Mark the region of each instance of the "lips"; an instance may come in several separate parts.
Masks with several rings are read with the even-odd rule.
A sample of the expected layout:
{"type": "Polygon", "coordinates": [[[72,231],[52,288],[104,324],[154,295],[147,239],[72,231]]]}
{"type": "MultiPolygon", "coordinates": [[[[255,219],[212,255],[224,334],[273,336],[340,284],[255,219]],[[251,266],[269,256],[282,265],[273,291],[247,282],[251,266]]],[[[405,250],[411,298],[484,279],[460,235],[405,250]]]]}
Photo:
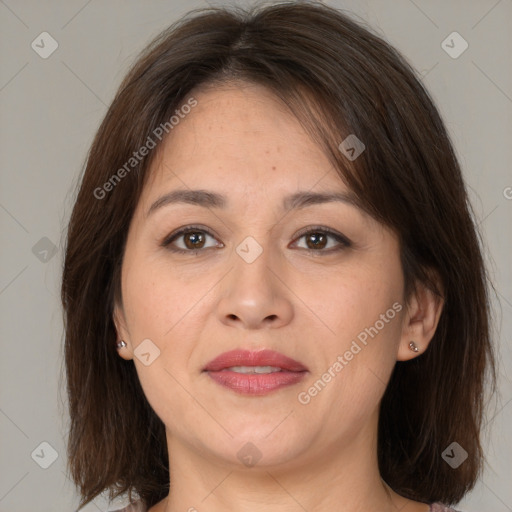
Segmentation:
{"type": "Polygon", "coordinates": [[[301,381],[309,370],[301,363],[275,351],[267,350],[256,351],[240,350],[234,350],[222,354],[207,364],[203,371],[218,384],[239,394],[252,395],[263,395],[284,387],[290,386],[301,381]],[[260,367],[253,373],[247,373],[253,367],[260,367]]]}
{"type": "Polygon", "coordinates": [[[299,362],[272,350],[251,351],[247,350],[234,350],[222,354],[208,363],[204,369],[206,371],[220,371],[231,367],[250,366],[266,366],[277,367],[284,371],[293,372],[303,372],[309,370],[299,362]]]}

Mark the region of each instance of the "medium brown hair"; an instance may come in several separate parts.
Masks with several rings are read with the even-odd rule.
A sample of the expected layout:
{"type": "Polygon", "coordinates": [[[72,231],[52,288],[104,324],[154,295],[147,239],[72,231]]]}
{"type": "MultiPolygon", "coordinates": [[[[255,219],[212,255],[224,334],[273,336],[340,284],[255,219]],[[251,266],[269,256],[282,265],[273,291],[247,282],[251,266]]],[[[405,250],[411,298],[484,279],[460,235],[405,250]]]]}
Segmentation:
{"type": "Polygon", "coordinates": [[[283,100],[321,146],[364,209],[399,235],[406,298],[418,282],[424,283],[445,300],[437,331],[425,353],[409,362],[397,362],[381,403],[378,436],[378,459],[381,476],[395,492],[416,501],[456,503],[475,485],[484,461],[480,440],[486,375],[494,392],[496,379],[495,358],[491,341],[489,293],[480,240],[460,169],[448,133],[429,94],[406,60],[379,36],[341,11],[313,2],[287,2],[250,10],[213,8],[193,11],[159,35],[143,52],[122,83],[93,141],[68,227],[61,295],[65,319],[65,361],[69,407],[68,467],[81,495],[80,509],[108,488],[110,498],[134,490],[150,508],[167,495],[169,486],[168,456],[164,424],[151,408],[140,385],[133,361],[124,361],[116,351],[116,332],[112,317],[115,300],[121,300],[120,270],[129,226],[156,150],[151,151],[101,199],[95,191],[109,180],[190,95],[199,86],[241,81],[263,85],[283,100]],[[455,441],[469,453],[468,459],[455,470],[442,459],[442,451],[455,441]],[[366,150],[352,162],[339,149],[340,143],[352,133],[365,143],[366,150]]]}

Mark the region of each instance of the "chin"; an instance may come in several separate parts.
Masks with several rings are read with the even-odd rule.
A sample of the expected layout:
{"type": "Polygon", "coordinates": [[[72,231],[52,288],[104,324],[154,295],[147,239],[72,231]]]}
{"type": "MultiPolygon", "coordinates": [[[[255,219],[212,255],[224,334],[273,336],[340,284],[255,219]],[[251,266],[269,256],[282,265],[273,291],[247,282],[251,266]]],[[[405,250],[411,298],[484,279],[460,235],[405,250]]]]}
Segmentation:
{"type": "Polygon", "coordinates": [[[284,467],[289,464],[302,454],[310,444],[304,438],[304,432],[300,435],[290,431],[290,425],[284,428],[286,421],[276,428],[279,423],[274,423],[271,429],[267,423],[257,425],[253,423],[237,424],[233,423],[225,424],[225,428],[234,435],[231,439],[228,435],[219,434],[213,439],[210,432],[204,434],[204,445],[201,451],[205,453],[205,449],[230,466],[244,467],[249,469],[254,468],[268,468],[278,466],[284,467]],[[281,428],[282,432],[276,432],[281,428]]]}

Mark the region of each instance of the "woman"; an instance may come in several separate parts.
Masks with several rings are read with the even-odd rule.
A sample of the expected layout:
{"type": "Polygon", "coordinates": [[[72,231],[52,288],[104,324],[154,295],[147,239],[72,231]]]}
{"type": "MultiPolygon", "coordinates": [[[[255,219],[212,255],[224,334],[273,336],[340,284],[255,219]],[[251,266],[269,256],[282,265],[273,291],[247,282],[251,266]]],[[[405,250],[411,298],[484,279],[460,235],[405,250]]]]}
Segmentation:
{"type": "Polygon", "coordinates": [[[292,2],[250,11],[216,9],[194,12],[161,34],[145,51],[124,80],[94,140],[69,225],[62,288],[66,325],[65,352],[71,425],[68,446],[68,468],[81,493],[81,508],[106,489],[111,499],[125,492],[140,498],[123,511],[309,510],[438,512],[451,509],[475,484],[484,462],[480,440],[486,374],[495,382],[494,354],[490,340],[487,280],[477,233],[458,163],[438,110],[408,64],[393,48],[339,11],[320,4],[292,2]]]}

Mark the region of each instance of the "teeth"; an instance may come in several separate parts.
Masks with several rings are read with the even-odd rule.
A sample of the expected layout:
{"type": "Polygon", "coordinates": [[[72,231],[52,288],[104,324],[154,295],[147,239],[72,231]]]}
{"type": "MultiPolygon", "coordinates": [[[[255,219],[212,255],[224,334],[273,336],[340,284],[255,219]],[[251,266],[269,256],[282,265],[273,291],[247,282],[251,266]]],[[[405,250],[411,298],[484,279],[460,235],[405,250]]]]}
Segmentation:
{"type": "Polygon", "coordinates": [[[264,374],[278,372],[282,369],[278,367],[266,366],[235,366],[231,367],[225,369],[238,373],[249,374],[264,374]]]}

